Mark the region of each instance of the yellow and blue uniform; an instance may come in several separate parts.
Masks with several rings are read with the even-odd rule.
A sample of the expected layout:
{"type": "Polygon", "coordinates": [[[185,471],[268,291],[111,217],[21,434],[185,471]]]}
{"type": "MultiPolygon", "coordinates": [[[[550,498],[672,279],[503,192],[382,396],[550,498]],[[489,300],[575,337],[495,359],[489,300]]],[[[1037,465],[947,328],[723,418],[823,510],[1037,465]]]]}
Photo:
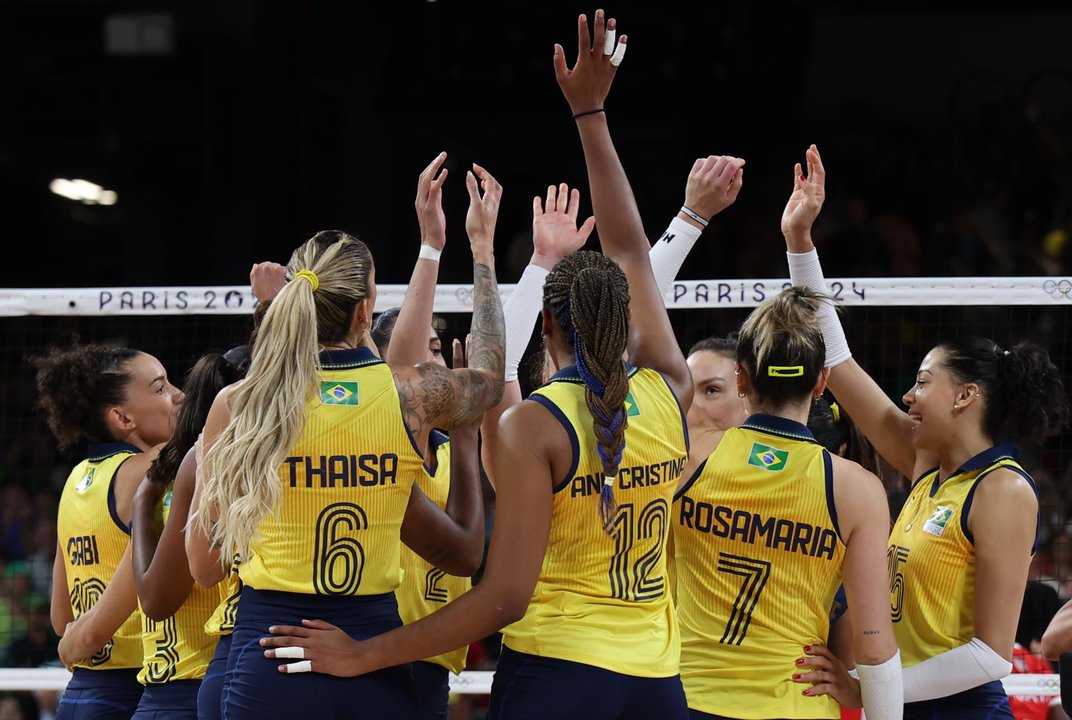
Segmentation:
{"type": "MultiPolygon", "coordinates": [[[[396,593],[402,623],[409,624],[429,615],[468,591],[472,587],[471,578],[450,575],[430,564],[403,544],[402,549],[402,582],[396,593]]],[[[446,716],[449,697],[449,672],[460,673],[465,667],[468,645],[414,664],[414,674],[422,712],[427,710],[428,716],[446,716]]],[[[427,497],[442,508],[446,507],[451,481],[451,445],[447,434],[434,429],[430,435],[429,443],[436,460],[434,468],[426,467],[426,472],[418,479],[418,485],[427,497]]]]}
{"type": "Polygon", "coordinates": [[[599,518],[598,503],[604,477],[591,414],[585,402],[585,387],[575,368],[564,369],[529,397],[546,408],[568,433],[573,455],[570,472],[553,486],[551,527],[540,575],[524,617],[503,629],[503,649],[492,690],[492,708],[503,716],[526,711],[546,717],[565,716],[582,708],[592,717],[596,707],[608,717],[641,716],[674,717],[675,708],[685,711],[678,670],[680,648],[677,621],[669,592],[665,552],[673,494],[688,457],[688,443],[681,406],[661,375],[653,370],[629,367],[629,390],[625,405],[625,448],[612,486],[617,508],[609,534],[599,518]]]}
{"type": "MultiPolygon", "coordinates": [[[[141,450],[125,443],[105,443],[91,445],[87,458],[73,469],[64,486],[59,505],[57,528],[60,550],[64,558],[68,592],[74,617],[79,617],[96,603],[113,577],[130,541],[130,529],[117,514],[114,480],[121,465],[141,450]]],[[[72,678],[60,702],[57,717],[118,717],[129,718],[136,708],[143,687],[137,682],[137,673],[142,664],[141,614],[134,611],[99,653],[75,666],[72,678]]]]}
{"type": "Polygon", "coordinates": [[[198,711],[198,720],[219,720],[221,716],[221,696],[234,627],[237,616],[238,603],[241,591],[241,581],[238,575],[240,556],[235,552],[227,575],[215,587],[216,608],[203,627],[205,634],[214,638],[215,650],[206,670],[198,691],[197,701],[198,711]]]}
{"type": "MultiPolygon", "coordinates": [[[[892,529],[887,552],[893,626],[904,667],[910,667],[929,658],[970,642],[975,635],[973,616],[975,597],[976,554],[968,519],[976,489],[989,473],[1002,467],[1023,476],[1035,489],[1034,482],[1016,460],[1013,446],[1003,445],[990,448],[971,458],[945,480],[939,478],[937,468],[923,474],[914,485],[892,529]]],[[[999,680],[963,693],[931,702],[906,704],[905,715],[930,713],[936,706],[946,712],[953,706],[960,712],[978,711],[979,717],[988,716],[995,706],[1003,703],[1008,714],[1007,697],[999,680]]]]}
{"type": "Polygon", "coordinates": [[[306,421],[299,438],[277,471],[283,494],[280,502],[262,521],[238,572],[243,584],[222,697],[223,714],[229,718],[345,714],[356,702],[370,715],[413,704],[412,677],[408,666],[343,680],[305,672],[280,683],[277,662],[263,657],[258,641],[272,624],[299,624],[302,618],[320,618],[339,626],[355,638],[365,639],[401,625],[394,593],[400,582],[400,529],[412,487],[423,472],[423,458],[403,420],[399,395],[390,368],[364,347],[358,349],[322,352],[319,391],[308,400],[306,421]]]}
{"type": "Polygon", "coordinates": [[[727,430],[716,449],[682,488],[675,500],[673,519],[675,591],[682,636],[681,673],[690,711],[731,718],[839,718],[840,706],[829,696],[804,696],[791,677],[803,646],[827,642],[832,604],[840,584],[845,551],[837,522],[830,455],[801,423],[775,416],[754,413],[738,428],[727,430]]]}
{"type": "MultiPolygon", "coordinates": [[[[162,621],[155,621],[143,615],[143,665],[137,679],[146,687],[132,720],[198,720],[197,700],[199,688],[216,646],[216,638],[205,633],[205,625],[215,609],[218,601],[218,592],[214,589],[205,589],[194,583],[185,601],[172,616],[162,621]]],[[[170,515],[172,490],[169,486],[157,507],[160,524],[166,524],[170,515]]]]}

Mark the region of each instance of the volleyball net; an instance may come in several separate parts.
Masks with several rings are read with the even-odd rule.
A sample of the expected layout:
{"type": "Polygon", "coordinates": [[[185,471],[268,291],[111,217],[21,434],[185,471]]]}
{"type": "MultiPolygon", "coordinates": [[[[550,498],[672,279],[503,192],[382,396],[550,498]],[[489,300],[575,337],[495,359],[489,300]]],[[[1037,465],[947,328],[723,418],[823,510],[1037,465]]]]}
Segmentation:
{"type": "MultiPolygon", "coordinates": [[[[176,385],[201,354],[211,350],[224,351],[247,340],[256,303],[247,286],[0,289],[0,523],[0,692],[37,689],[62,689],[68,676],[62,668],[25,667],[34,654],[24,650],[51,633],[47,607],[55,538],[55,508],[63,481],[80,456],[58,452],[43,419],[34,410],[33,372],[25,358],[72,339],[125,345],[148,351],[161,359],[176,385]]],[[[842,319],[853,356],[896,403],[913,382],[919,361],[938,341],[968,335],[982,335],[1006,347],[1027,339],[1044,346],[1072,388],[1072,279],[1056,277],[976,277],[972,278],[840,278],[827,281],[842,311],[842,319]]],[[[1033,448],[1024,448],[1021,460],[1039,485],[1042,520],[1040,548],[1031,572],[1031,581],[1052,587],[1063,601],[1072,596],[1072,527],[1068,527],[1068,488],[1072,473],[1072,434],[1066,433],[1033,448]]],[[[725,335],[738,328],[750,311],[788,285],[786,278],[677,281],[664,299],[683,352],[704,337],[725,335]]],[[[441,284],[436,293],[437,326],[444,341],[465,337],[470,321],[472,286],[441,284]]],[[[1059,696],[1057,674],[1011,675],[1004,683],[1011,694],[1029,696],[1059,696]]],[[[482,695],[490,690],[491,672],[469,669],[451,680],[452,692],[482,695]]],[[[406,285],[378,285],[378,310],[402,304],[406,285]]],[[[883,476],[892,504],[903,498],[906,482],[894,474],[883,476]]],[[[527,391],[524,369],[538,352],[533,342],[522,372],[523,391],[527,391]]],[[[505,300],[514,287],[506,283],[500,289],[505,300]]]]}

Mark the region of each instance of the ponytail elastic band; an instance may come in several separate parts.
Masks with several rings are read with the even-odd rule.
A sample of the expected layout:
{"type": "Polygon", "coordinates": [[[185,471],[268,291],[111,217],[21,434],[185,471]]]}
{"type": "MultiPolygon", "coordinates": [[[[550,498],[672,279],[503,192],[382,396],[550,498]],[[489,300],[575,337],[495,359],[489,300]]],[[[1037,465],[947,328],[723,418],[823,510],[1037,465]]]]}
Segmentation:
{"type": "Polygon", "coordinates": [[[319,280],[317,275],[312,271],[308,269],[302,269],[294,274],[294,279],[304,279],[308,281],[311,286],[311,290],[315,293],[319,286],[319,280]]]}
{"type": "Polygon", "coordinates": [[[616,476],[606,475],[604,479],[604,485],[610,487],[608,486],[613,486],[616,476]]]}
{"type": "Polygon", "coordinates": [[[839,423],[841,418],[840,408],[836,402],[831,402],[829,406],[835,423],[839,423]]]}
{"type": "Polygon", "coordinates": [[[768,366],[767,375],[771,377],[801,377],[804,373],[804,367],[800,365],[794,366],[768,366]]]}

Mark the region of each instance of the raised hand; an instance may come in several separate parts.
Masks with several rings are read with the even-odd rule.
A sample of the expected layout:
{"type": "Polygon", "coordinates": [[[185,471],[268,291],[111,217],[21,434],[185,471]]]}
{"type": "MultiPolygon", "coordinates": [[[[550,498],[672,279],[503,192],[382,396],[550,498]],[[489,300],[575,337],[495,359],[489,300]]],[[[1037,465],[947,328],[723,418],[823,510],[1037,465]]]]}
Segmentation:
{"type": "Polygon", "coordinates": [[[712,156],[705,158],[697,158],[688,176],[685,193],[685,206],[707,220],[714,216],[734,203],[743,184],[743,170],[745,163],[743,159],[730,156],[712,156]]]}
{"type": "Polygon", "coordinates": [[[822,207],[825,197],[825,171],[816,145],[812,144],[806,152],[807,176],[803,174],[801,163],[796,163],[794,167],[794,189],[784,210],[781,221],[781,230],[787,240],[810,239],[811,229],[822,207]]]}
{"type": "Polygon", "coordinates": [[[554,47],[554,66],[557,81],[574,115],[602,110],[617,68],[625,52],[627,35],[619,37],[616,50],[613,39],[616,32],[616,19],[605,20],[603,9],[595,11],[594,32],[590,34],[587,17],[583,14],[578,17],[578,56],[573,69],[567,68],[564,49],[557,42],[554,47]]]}
{"type": "Polygon", "coordinates": [[[549,184],[545,203],[541,202],[540,196],[535,196],[533,203],[533,237],[534,253],[531,261],[549,270],[561,259],[583,247],[595,226],[595,217],[590,215],[578,229],[577,223],[580,201],[580,192],[576,189],[570,190],[566,183],[557,186],[549,184]]]}
{"type": "Polygon", "coordinates": [[[502,191],[502,187],[488,171],[474,162],[472,171],[466,173],[466,184],[470,197],[470,203],[465,222],[467,232],[473,252],[474,258],[478,258],[480,253],[492,253],[494,234],[502,191]]]}
{"type": "Polygon", "coordinates": [[[442,187],[449,171],[442,166],[447,157],[446,152],[440,152],[419,176],[415,204],[420,230],[422,245],[428,245],[442,252],[445,246],[445,219],[442,203],[442,187]]]}
{"type": "Polygon", "coordinates": [[[286,270],[284,266],[278,263],[267,261],[253,264],[250,274],[251,291],[258,301],[265,302],[273,299],[286,284],[286,270]]]}

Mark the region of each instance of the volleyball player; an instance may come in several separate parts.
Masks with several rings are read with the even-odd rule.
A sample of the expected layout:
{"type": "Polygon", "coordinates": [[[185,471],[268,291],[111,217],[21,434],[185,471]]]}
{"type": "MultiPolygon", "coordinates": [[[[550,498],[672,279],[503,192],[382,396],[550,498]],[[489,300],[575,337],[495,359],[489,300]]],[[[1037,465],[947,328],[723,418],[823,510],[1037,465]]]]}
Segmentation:
{"type": "Polygon", "coordinates": [[[145,688],[134,716],[135,720],[197,720],[199,689],[217,647],[218,635],[207,633],[205,627],[220,601],[217,589],[196,586],[191,575],[183,536],[195,484],[196,455],[194,445],[204,425],[210,405],[219,390],[243,377],[248,359],[248,349],[239,346],[225,354],[210,352],[199,358],[188,375],[183,390],[185,398],[173,435],[150,467],[134,498],[134,521],[132,529],[133,571],[143,623],[143,664],[138,678],[145,688]]]}
{"type": "Polygon", "coordinates": [[[58,551],[55,559],[51,611],[54,629],[61,635],[61,658],[74,671],[57,710],[57,718],[130,718],[143,691],[136,677],[142,665],[142,648],[129,551],[129,529],[134,491],[162,445],[171,436],[183,393],[169,382],[166,371],[157,358],[135,349],[76,344],[65,348],[54,347],[30,360],[35,367],[38,402],[61,449],[86,442],[88,457],[73,468],[65,484],[58,511],[58,551]],[[97,605],[107,588],[112,590],[108,605],[97,605]]]}
{"type": "Polygon", "coordinates": [[[549,383],[503,414],[491,469],[497,488],[496,519],[485,573],[472,591],[419,622],[359,644],[331,626],[317,621],[273,628],[278,635],[264,639],[268,657],[288,657],[301,647],[313,671],[347,676],[429,655],[504,628],[504,644],[492,687],[491,717],[685,718],[686,712],[677,668],[679,651],[675,618],[666,585],[665,548],[672,495],[688,454],[683,411],[691,402],[691,382],[650,267],[648,243],[602,113],[590,111],[601,107],[616,70],[604,48],[609,23],[596,11],[594,52],[585,16],[578,21],[579,57],[573,70],[567,70],[562,48],[555,48],[556,76],[575,116],[587,162],[593,205],[605,254],[577,251],[556,264],[544,283],[541,326],[558,371],[549,383]],[[621,359],[627,348],[633,365],[621,359]]]}
{"type": "MultiPolygon", "coordinates": [[[[985,338],[965,338],[942,342],[928,352],[919,365],[914,385],[902,396],[908,412],[902,411],[853,358],[832,303],[824,301],[819,319],[826,339],[831,390],[881,455],[914,484],[890,535],[887,556],[894,630],[904,660],[905,717],[1012,718],[1001,678],[1010,673],[1013,644],[1031,558],[1036,549],[1039,511],[1035,482],[1016,460],[1016,448],[1008,441],[1035,442],[1057,432],[1067,424],[1068,406],[1060,374],[1042,348],[1028,341],[1004,348],[985,338]]],[[[814,144],[806,152],[808,175],[796,164],[793,191],[782,219],[792,281],[825,293],[826,285],[810,233],[825,196],[825,170],[814,144]]],[[[820,680],[837,667],[821,663],[817,672],[806,673],[805,681],[820,680]]]]}
{"type": "Polygon", "coordinates": [[[377,294],[371,256],[364,244],[341,231],[319,233],[295,251],[287,268],[292,278],[273,300],[260,326],[247,379],[217,397],[205,428],[206,468],[199,522],[206,526],[218,515],[210,535],[221,548],[235,548],[243,560],[239,570],[243,584],[222,704],[227,717],[290,717],[305,713],[340,713],[358,702],[367,714],[409,716],[414,710],[412,678],[408,667],[397,667],[339,684],[311,674],[285,685],[276,681],[275,664],[264,659],[255,644],[270,623],[324,615],[363,639],[400,624],[394,592],[399,582],[399,547],[402,540],[438,568],[459,575],[473,574],[482,559],[484,524],[459,525],[412,485],[422,470],[422,451],[433,428],[451,429],[476,422],[485,408],[497,402],[502,388],[502,309],[494,278],[492,240],[501,188],[485,169],[466,175],[471,202],[466,224],[474,256],[474,302],[471,367],[452,371],[433,364],[386,366],[365,344],[377,294]]]}
{"type": "Polygon", "coordinates": [[[681,673],[692,718],[837,718],[840,710],[832,699],[798,692],[791,679],[801,648],[827,639],[830,609],[842,577],[854,612],[854,638],[866,712],[869,718],[900,718],[900,666],[887,607],[883,560],[887,528],[871,521],[873,503],[883,497],[881,482],[858,465],[833,456],[817,443],[805,424],[812,401],[824,391],[824,341],[813,316],[820,303],[811,291],[789,288],[751,313],[738,334],[736,385],[752,412],[741,427],[728,428],[709,457],[692,473],[677,494],[673,513],[676,599],[682,634],[681,673]]]}
{"type": "Polygon", "coordinates": [[[687,359],[693,381],[693,403],[689,410],[687,418],[690,443],[690,462],[697,466],[709,456],[728,429],[741,425],[749,415],[747,400],[739,394],[736,382],[736,357],[737,341],[735,337],[720,337],[712,336],[698,341],[690,348],[687,359]]]}

